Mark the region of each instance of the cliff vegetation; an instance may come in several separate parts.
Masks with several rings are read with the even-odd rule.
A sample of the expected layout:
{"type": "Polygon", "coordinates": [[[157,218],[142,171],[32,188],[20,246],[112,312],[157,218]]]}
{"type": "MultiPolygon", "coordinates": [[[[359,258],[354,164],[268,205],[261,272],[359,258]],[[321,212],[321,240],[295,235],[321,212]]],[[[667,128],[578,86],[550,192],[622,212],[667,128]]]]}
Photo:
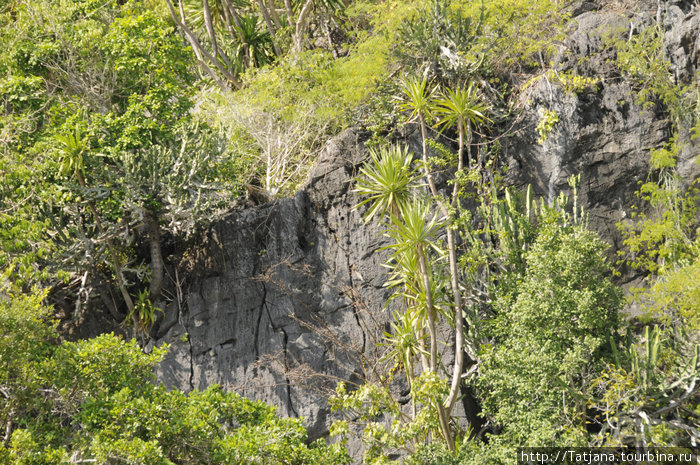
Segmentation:
{"type": "MultiPolygon", "coordinates": [[[[427,0],[0,0],[0,441],[0,464],[370,464],[512,464],[519,447],[698,447],[700,432],[700,258],[698,173],[700,129],[700,7],[694,1],[427,0]],[[235,250],[198,255],[216,236],[220,224],[250,230],[251,270],[229,280],[243,280],[239,300],[261,301],[257,313],[239,302],[238,330],[253,338],[243,374],[273,369],[258,346],[280,340],[284,401],[275,406],[242,395],[278,400],[249,387],[240,395],[213,375],[197,378],[196,361],[236,346],[236,335],[202,348],[196,309],[208,302],[201,289],[225,275],[235,250]],[[600,215],[603,193],[575,169],[589,173],[631,172],[634,179],[609,177],[626,185],[618,217],[600,215]],[[295,222],[294,255],[285,257],[257,235],[274,230],[270,217],[295,222]],[[621,120],[634,122],[642,167],[616,141],[596,146],[621,120]],[[187,387],[163,378],[169,351],[189,354],[176,379],[189,378],[187,387]],[[327,359],[337,367],[305,371],[297,378],[322,379],[323,395],[294,380],[294,368],[323,366],[327,359]],[[365,241],[362,251],[345,251],[338,221],[365,241]],[[354,149],[330,150],[328,140],[354,134],[354,149]],[[305,365],[309,339],[329,350],[305,365]],[[295,407],[312,398],[313,423],[306,423],[295,407]],[[329,251],[342,256],[349,279],[341,281],[329,251]],[[585,146],[603,156],[590,160],[571,149],[585,146]],[[341,331],[349,320],[359,328],[355,340],[341,331]],[[315,281],[307,296],[291,288],[315,281]],[[307,316],[294,313],[299,300],[310,310],[307,316]]],[[[213,303],[200,313],[219,312],[213,303]]]]}

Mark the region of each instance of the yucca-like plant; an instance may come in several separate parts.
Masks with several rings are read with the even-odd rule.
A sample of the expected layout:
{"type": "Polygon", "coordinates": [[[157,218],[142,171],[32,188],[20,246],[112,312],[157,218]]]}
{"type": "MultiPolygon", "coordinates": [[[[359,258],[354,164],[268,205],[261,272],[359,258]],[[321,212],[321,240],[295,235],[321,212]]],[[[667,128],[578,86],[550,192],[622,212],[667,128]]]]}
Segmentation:
{"type": "MultiPolygon", "coordinates": [[[[390,214],[390,226],[387,234],[394,242],[388,247],[394,251],[389,266],[392,270],[387,286],[401,289],[393,297],[402,297],[408,308],[416,310],[424,322],[420,327],[428,330],[430,343],[429,360],[423,354],[421,361],[425,370],[437,375],[438,359],[436,327],[440,309],[449,311],[447,320],[455,324],[455,358],[449,392],[446,398],[434,401],[440,422],[440,432],[450,450],[455,450],[449,419],[451,410],[459,396],[464,362],[464,326],[462,291],[456,252],[456,230],[451,226],[458,203],[458,186],[454,188],[449,204],[439,195],[431,172],[427,154],[428,125],[437,113],[441,115],[439,125],[446,126],[457,124],[461,134],[458,171],[463,171],[463,153],[465,133],[475,123],[486,121],[486,108],[477,97],[475,86],[445,93],[437,105],[434,100],[436,91],[425,77],[406,77],[400,83],[399,109],[407,114],[407,122],[415,122],[420,126],[422,141],[422,170],[435,204],[429,205],[410,193],[417,182],[417,173],[410,169],[411,160],[394,147],[392,152],[372,153],[371,160],[362,170],[363,176],[357,182],[355,191],[360,194],[370,196],[359,204],[371,206],[365,216],[366,220],[378,215],[390,214]],[[446,254],[437,245],[436,236],[443,228],[447,237],[447,252],[449,267],[451,299],[446,286],[441,285],[446,280],[435,278],[435,251],[440,258],[446,254]],[[440,214],[440,218],[435,211],[435,205],[440,214]]],[[[419,339],[423,333],[417,332],[419,339]]]]}
{"type": "Polygon", "coordinates": [[[236,57],[247,67],[260,67],[271,63],[275,60],[274,43],[269,32],[263,29],[262,25],[259,19],[256,15],[242,15],[239,19],[239,23],[236,29],[241,41],[236,45],[236,57]]]}
{"type": "Polygon", "coordinates": [[[370,205],[368,210],[364,215],[365,221],[370,221],[374,216],[388,214],[400,218],[404,209],[411,202],[413,188],[417,186],[417,173],[411,166],[413,157],[406,147],[393,145],[388,147],[382,147],[378,150],[370,149],[370,161],[360,171],[361,176],[356,179],[355,192],[368,197],[359,203],[355,208],[368,204],[370,205]]]}
{"type": "Polygon", "coordinates": [[[393,250],[392,259],[403,264],[411,263],[415,268],[409,272],[418,279],[412,280],[422,287],[420,294],[424,295],[425,301],[425,309],[430,337],[430,371],[437,371],[437,337],[435,325],[437,316],[432,293],[430,263],[428,259],[429,249],[439,250],[435,241],[435,235],[442,225],[438,220],[437,215],[431,212],[429,206],[419,200],[415,200],[406,206],[402,218],[391,216],[391,226],[386,234],[393,239],[393,243],[386,248],[393,250]],[[415,261],[404,261],[404,254],[415,254],[415,261]]]}
{"type": "Polygon", "coordinates": [[[424,77],[410,76],[402,79],[399,84],[402,94],[399,101],[399,109],[408,113],[410,122],[423,120],[426,124],[432,116],[433,105],[432,100],[436,92],[434,88],[430,88],[428,80],[424,77]]]}
{"type": "MultiPolygon", "coordinates": [[[[416,275],[420,277],[419,281],[422,285],[422,295],[425,299],[424,306],[430,343],[429,354],[429,371],[436,375],[438,369],[437,330],[437,322],[438,314],[433,293],[435,280],[431,279],[431,262],[427,259],[430,249],[441,252],[435,240],[436,233],[444,226],[435,213],[431,211],[432,207],[417,199],[408,204],[404,210],[402,218],[391,216],[391,226],[387,233],[395,242],[387,247],[394,250],[394,258],[399,259],[404,253],[416,253],[418,268],[416,275]]],[[[435,407],[437,411],[440,424],[440,431],[450,450],[454,450],[454,444],[449,423],[449,409],[440,401],[436,401],[435,407]]]]}
{"type": "MultiPolygon", "coordinates": [[[[415,377],[414,370],[415,359],[419,356],[426,357],[428,354],[425,349],[423,327],[420,313],[408,308],[405,312],[393,312],[394,321],[391,325],[391,332],[384,332],[385,345],[391,349],[382,359],[393,359],[403,366],[410,389],[412,393],[415,391],[414,381],[415,377]]],[[[416,419],[416,406],[415,401],[411,404],[412,410],[412,418],[416,419]]]]}
{"type": "MultiPolygon", "coordinates": [[[[468,165],[471,169],[472,163],[470,146],[472,138],[472,132],[471,125],[481,123],[488,120],[487,116],[488,108],[479,98],[475,84],[471,82],[466,88],[448,89],[436,100],[433,112],[438,118],[437,126],[446,127],[457,127],[459,139],[458,164],[458,172],[463,170],[463,155],[464,147],[467,146],[468,165]]],[[[455,184],[452,200],[456,202],[457,183],[455,184]]]]}
{"type": "MultiPolygon", "coordinates": [[[[422,280],[418,255],[415,249],[408,248],[392,255],[390,263],[383,265],[391,271],[385,287],[398,290],[388,300],[392,300],[400,298],[407,307],[416,309],[421,317],[420,321],[425,323],[426,294],[422,280]]],[[[430,283],[430,293],[436,306],[441,307],[445,304],[445,300],[448,296],[444,285],[444,281],[437,276],[433,268],[429,263],[430,283]]],[[[440,254],[444,254],[444,251],[440,250],[440,254]]],[[[436,243],[434,249],[438,248],[436,243]]]]}
{"type": "Polygon", "coordinates": [[[398,84],[402,92],[400,99],[399,109],[404,112],[408,113],[408,122],[418,122],[421,131],[422,145],[422,159],[425,166],[424,168],[427,180],[432,194],[437,197],[437,191],[428,167],[427,148],[427,124],[432,120],[433,98],[435,94],[435,88],[430,88],[428,81],[425,77],[419,78],[414,76],[405,78],[398,84]]]}
{"type": "Polygon", "coordinates": [[[86,187],[85,176],[86,161],[85,156],[87,148],[87,139],[79,125],[77,124],[71,131],[55,136],[60,157],[60,174],[64,176],[75,177],[82,189],[86,187]]]}
{"type": "MultiPolygon", "coordinates": [[[[465,144],[465,131],[468,136],[467,147],[471,140],[471,124],[486,121],[487,108],[478,98],[475,84],[471,84],[465,89],[449,90],[434,102],[435,91],[430,89],[426,79],[405,79],[401,84],[403,95],[402,109],[409,112],[411,120],[416,120],[420,123],[423,143],[423,160],[425,175],[432,194],[443,216],[449,221],[454,217],[453,211],[458,207],[459,182],[455,182],[450,201],[451,210],[439,197],[428,163],[426,142],[427,138],[426,121],[435,116],[439,117],[438,125],[445,126],[457,125],[460,136],[459,145],[457,177],[463,170],[463,152],[465,144]]],[[[449,394],[444,406],[448,416],[458,397],[464,360],[463,350],[465,330],[463,316],[463,303],[460,285],[460,270],[457,265],[456,242],[456,231],[448,225],[446,229],[450,276],[450,283],[453,297],[455,330],[456,334],[455,349],[456,354],[449,394]]],[[[471,166],[471,155],[468,162],[471,166]]]]}
{"type": "Polygon", "coordinates": [[[429,249],[439,250],[434,240],[436,233],[442,226],[436,213],[431,212],[430,206],[420,200],[415,200],[406,205],[402,212],[402,217],[392,215],[390,228],[386,233],[396,242],[388,247],[394,249],[396,253],[400,253],[408,249],[415,249],[425,255],[429,249]]]}

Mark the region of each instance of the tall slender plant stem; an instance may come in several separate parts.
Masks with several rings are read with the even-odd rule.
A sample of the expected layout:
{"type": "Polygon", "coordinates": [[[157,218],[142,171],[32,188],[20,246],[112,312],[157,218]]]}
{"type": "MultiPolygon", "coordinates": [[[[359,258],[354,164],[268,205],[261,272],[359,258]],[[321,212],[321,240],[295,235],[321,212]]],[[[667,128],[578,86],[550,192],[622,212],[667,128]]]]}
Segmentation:
{"type": "MultiPolygon", "coordinates": [[[[436,319],[437,313],[434,307],[430,285],[430,281],[429,272],[425,255],[422,247],[418,247],[417,253],[425,290],[430,344],[430,373],[437,373],[438,362],[437,357],[437,334],[436,319]]],[[[438,400],[435,406],[437,410],[440,424],[441,433],[445,440],[450,451],[455,451],[451,430],[449,423],[449,416],[442,402],[438,400]]]]}
{"type": "MultiPolygon", "coordinates": [[[[432,174],[429,168],[427,154],[427,130],[423,114],[418,115],[421,130],[422,142],[422,156],[425,175],[427,179],[431,193],[436,200],[441,211],[444,216],[449,219],[449,211],[439,197],[432,174]]],[[[448,410],[442,403],[438,402],[437,408],[442,434],[450,451],[455,451],[448,419],[449,417],[449,412],[454,404],[454,400],[452,400],[448,410]]],[[[447,230],[452,289],[455,296],[459,296],[459,288],[457,284],[456,265],[456,254],[455,247],[454,232],[448,223],[447,230]]],[[[461,377],[461,367],[454,366],[454,370],[455,374],[459,369],[457,384],[458,388],[461,377]]],[[[432,364],[432,332],[436,328],[431,328],[431,366],[432,364]]],[[[461,306],[455,308],[455,312],[461,316],[461,306]]],[[[447,400],[456,399],[456,396],[452,396],[452,388],[447,400]]],[[[455,384],[454,379],[451,386],[455,384]]]]}
{"type": "Polygon", "coordinates": [[[437,373],[437,343],[436,314],[432,297],[429,272],[424,252],[421,246],[417,250],[419,262],[425,293],[427,312],[428,326],[430,341],[430,372],[437,373]]]}
{"type": "Polygon", "coordinates": [[[276,30],[275,25],[274,25],[269,12],[263,0],[258,0],[257,2],[262,14],[270,35],[275,53],[276,56],[281,56],[282,52],[277,43],[276,30]]]}
{"type": "MultiPolygon", "coordinates": [[[[446,230],[448,245],[448,254],[450,273],[450,279],[454,302],[456,340],[455,349],[455,360],[449,394],[444,404],[447,416],[450,414],[460,391],[461,376],[464,363],[463,347],[464,341],[464,328],[462,312],[462,300],[458,281],[459,271],[457,265],[455,232],[448,223],[446,230]]],[[[419,114],[419,122],[421,129],[424,171],[431,193],[437,202],[442,214],[449,220],[450,215],[447,207],[440,198],[431,172],[428,167],[427,148],[427,128],[422,114],[419,114]]],[[[458,162],[458,172],[463,171],[463,129],[460,133],[460,142],[458,162]]],[[[458,185],[454,184],[451,205],[456,208],[457,202],[458,185]]]]}
{"type": "MultiPolygon", "coordinates": [[[[458,276],[459,271],[457,266],[456,245],[455,232],[448,223],[447,229],[448,249],[451,285],[453,293],[455,322],[455,361],[453,367],[453,371],[449,394],[444,404],[448,415],[450,414],[460,391],[461,379],[464,363],[464,324],[462,312],[462,298],[459,286],[458,276]]],[[[464,121],[459,118],[458,123],[459,141],[457,174],[461,173],[463,169],[464,129],[464,121]]],[[[453,188],[451,203],[453,209],[458,208],[458,198],[459,184],[456,178],[453,188]]]]}

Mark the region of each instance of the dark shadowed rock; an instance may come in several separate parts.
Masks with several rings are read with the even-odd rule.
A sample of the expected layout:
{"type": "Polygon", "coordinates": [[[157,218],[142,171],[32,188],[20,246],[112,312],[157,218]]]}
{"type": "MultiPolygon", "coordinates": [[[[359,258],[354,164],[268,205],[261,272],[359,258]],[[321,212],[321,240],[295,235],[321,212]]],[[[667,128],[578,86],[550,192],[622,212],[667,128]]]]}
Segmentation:
{"type": "Polygon", "coordinates": [[[363,159],[364,152],[357,132],[346,131],[329,142],[303,188],[292,198],[233,213],[210,227],[202,241],[181,263],[183,297],[180,307],[169,310],[177,313],[177,323],[158,336],[159,343],[167,342],[172,345],[169,355],[159,368],[158,375],[166,384],[187,390],[216,383],[277,406],[281,415],[305,417],[312,438],[326,434],[329,424],[326,398],[339,380],[358,380],[362,370],[362,355],[368,351],[368,332],[387,321],[387,311],[384,307],[388,292],[383,288],[385,254],[377,251],[384,245],[380,228],[376,223],[362,224],[361,212],[351,209],[358,201],[351,189],[351,181],[363,159]]]}

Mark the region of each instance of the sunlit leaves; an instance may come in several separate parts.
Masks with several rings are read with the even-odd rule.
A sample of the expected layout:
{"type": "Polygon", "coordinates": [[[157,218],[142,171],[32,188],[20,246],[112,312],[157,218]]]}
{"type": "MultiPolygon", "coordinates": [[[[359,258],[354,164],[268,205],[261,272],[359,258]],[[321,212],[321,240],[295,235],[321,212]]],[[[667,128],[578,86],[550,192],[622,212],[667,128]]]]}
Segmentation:
{"type": "Polygon", "coordinates": [[[482,102],[477,93],[477,86],[471,81],[466,88],[460,87],[453,89],[448,89],[436,100],[435,105],[434,112],[438,119],[438,126],[456,127],[460,123],[464,128],[467,122],[475,124],[488,121],[487,115],[488,107],[482,102]]]}
{"type": "Polygon", "coordinates": [[[401,217],[395,216],[391,216],[391,224],[387,233],[395,242],[388,247],[399,253],[409,249],[421,250],[425,253],[431,248],[438,250],[435,241],[435,237],[438,230],[443,226],[436,213],[433,212],[431,206],[423,202],[416,200],[405,207],[401,212],[401,217]]]}
{"type": "Polygon", "coordinates": [[[404,78],[399,85],[402,92],[400,98],[399,109],[409,114],[409,119],[414,120],[429,121],[432,115],[432,111],[433,107],[432,100],[437,89],[431,87],[426,77],[419,78],[414,76],[404,78]]]}
{"type": "Polygon", "coordinates": [[[533,245],[526,253],[524,274],[512,289],[503,284],[495,305],[497,316],[488,324],[493,342],[481,348],[482,368],[477,383],[483,390],[484,406],[486,412],[506,427],[508,437],[517,443],[533,441],[540,434],[552,434],[563,427],[567,417],[577,423],[583,413],[581,404],[575,400],[600,361],[609,336],[618,326],[618,311],[621,305],[621,292],[609,281],[610,271],[603,254],[605,246],[599,238],[579,224],[572,224],[568,214],[545,208],[541,210],[533,245]]]}
{"type": "Polygon", "coordinates": [[[369,196],[359,203],[356,208],[370,203],[369,210],[363,215],[367,222],[377,215],[381,216],[388,212],[395,216],[400,217],[410,202],[417,183],[417,172],[411,167],[412,157],[407,148],[396,145],[387,147],[382,147],[378,150],[370,149],[370,156],[371,162],[364,165],[361,169],[355,185],[355,192],[364,196],[369,196]]]}
{"type": "Polygon", "coordinates": [[[86,163],[85,158],[87,147],[87,139],[78,122],[73,129],[65,133],[55,136],[58,150],[61,155],[60,164],[60,173],[65,176],[71,177],[75,177],[82,180],[85,176],[85,171],[86,163]]]}
{"type": "Polygon", "coordinates": [[[56,344],[54,326],[48,323],[49,309],[40,304],[46,294],[22,295],[7,287],[3,275],[0,279],[0,326],[3,336],[0,340],[0,424],[9,441],[0,446],[0,459],[12,464],[38,463],[57,464],[68,463],[69,458],[112,464],[116,457],[134,464],[153,465],[239,464],[338,465],[350,463],[347,452],[339,445],[329,446],[322,442],[308,443],[307,433],[300,419],[279,419],[274,408],[259,401],[251,401],[214,385],[203,391],[184,392],[154,385],[154,368],[165,352],[165,346],[145,355],[135,341],[127,342],[111,334],[88,340],[56,344]]]}

